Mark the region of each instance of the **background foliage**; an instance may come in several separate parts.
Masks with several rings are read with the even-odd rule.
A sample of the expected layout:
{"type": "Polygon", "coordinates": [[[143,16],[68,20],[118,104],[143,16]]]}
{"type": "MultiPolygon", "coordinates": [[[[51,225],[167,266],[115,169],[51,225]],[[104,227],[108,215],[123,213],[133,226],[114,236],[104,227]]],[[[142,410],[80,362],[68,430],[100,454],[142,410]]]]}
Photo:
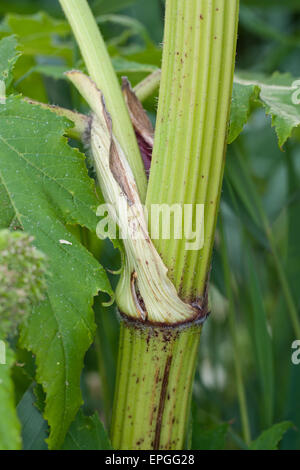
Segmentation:
{"type": "MultiPolygon", "coordinates": [[[[239,387],[245,388],[246,402],[242,407],[242,415],[248,416],[253,448],[276,448],[279,442],[282,449],[300,449],[300,368],[291,363],[291,344],[296,337],[286,285],[299,317],[300,247],[298,239],[300,199],[300,131],[292,129],[300,122],[300,109],[291,119],[295,120],[287,127],[280,119],[281,110],[290,113],[287,94],[279,111],[268,98],[268,78],[275,72],[291,74],[272,78],[271,83],[289,87],[300,74],[300,8],[298,0],[242,0],[237,58],[238,78],[256,83],[246,88],[239,83],[235,87],[230,138],[221,206],[221,222],[218,227],[211,280],[211,298],[212,314],[203,331],[195,382],[190,429],[190,444],[193,449],[247,448],[244,425],[241,420],[239,387]],[[249,116],[249,120],[240,136],[234,141],[249,116]]],[[[47,448],[48,421],[53,429],[48,444],[51,448],[108,448],[109,444],[96,410],[105,425],[109,424],[117,356],[118,324],[114,306],[104,308],[102,303],[108,297],[100,292],[93,305],[98,328],[92,345],[95,328],[91,307],[93,296],[100,290],[111,294],[109,283],[97,260],[106,268],[117,269],[120,263],[119,255],[109,242],[100,242],[94,236],[96,196],[91,180],[80,187],[73,182],[88,177],[81,154],[75,148],[71,151],[62,135],[68,123],[45,110],[27,105],[17,96],[8,99],[1,120],[0,161],[1,228],[21,226],[35,237],[35,242],[48,258],[52,275],[49,279],[49,297],[32,315],[28,326],[23,330],[21,342],[11,341],[18,363],[11,369],[24,449],[47,448]],[[45,145],[45,153],[32,165],[28,165],[26,144],[29,120],[37,155],[45,145]],[[80,402],[79,379],[84,400],[83,408],[71,425],[80,402]],[[13,145],[18,155],[13,164],[8,148],[13,145]],[[54,243],[59,239],[71,240],[72,246],[54,243]],[[10,202],[1,184],[7,182],[10,202]],[[49,165],[50,156],[58,158],[55,166],[49,165]],[[13,176],[19,169],[23,177],[16,181],[13,176]],[[84,367],[80,380],[81,365],[85,354],[84,367]],[[58,367],[64,367],[64,375],[58,372],[58,367]],[[14,115],[22,116],[15,123],[14,115]]],[[[57,2],[52,0],[12,0],[0,2],[0,38],[6,38],[5,50],[11,55],[6,58],[1,51],[0,63],[6,83],[11,92],[85,112],[86,108],[80,97],[63,78],[62,73],[71,68],[83,68],[79,52],[57,2]]],[[[90,2],[105,38],[117,73],[128,76],[133,85],[160,66],[164,3],[160,0],[95,0],[90,2]]],[[[18,423],[10,417],[12,442],[0,441],[0,447],[18,446],[18,423]]],[[[157,97],[153,96],[144,103],[150,117],[155,122],[157,97]]],[[[13,387],[7,367],[0,370],[9,390],[13,387]]],[[[108,274],[112,285],[116,285],[116,276],[108,274]]],[[[6,413],[12,413],[11,399],[6,413]]]]}

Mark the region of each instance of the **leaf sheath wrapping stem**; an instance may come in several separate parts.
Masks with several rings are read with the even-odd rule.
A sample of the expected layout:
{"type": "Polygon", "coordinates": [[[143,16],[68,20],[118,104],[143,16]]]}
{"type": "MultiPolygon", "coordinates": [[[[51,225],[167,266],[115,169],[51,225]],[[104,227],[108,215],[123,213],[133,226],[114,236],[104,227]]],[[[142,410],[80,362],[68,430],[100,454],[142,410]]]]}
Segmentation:
{"type": "Polygon", "coordinates": [[[103,96],[91,79],[79,71],[72,71],[67,74],[69,78],[89,104],[95,113],[92,120],[90,142],[94,163],[99,183],[105,200],[108,205],[108,211],[113,223],[117,224],[123,239],[125,251],[125,262],[116,291],[116,299],[120,310],[129,316],[155,323],[165,323],[172,324],[188,322],[198,317],[205,317],[207,313],[203,305],[190,305],[179,298],[172,282],[167,275],[167,269],[157,252],[149,236],[143,208],[139,196],[133,175],[124,153],[119,143],[112,133],[112,121],[105,107],[103,96]]]}

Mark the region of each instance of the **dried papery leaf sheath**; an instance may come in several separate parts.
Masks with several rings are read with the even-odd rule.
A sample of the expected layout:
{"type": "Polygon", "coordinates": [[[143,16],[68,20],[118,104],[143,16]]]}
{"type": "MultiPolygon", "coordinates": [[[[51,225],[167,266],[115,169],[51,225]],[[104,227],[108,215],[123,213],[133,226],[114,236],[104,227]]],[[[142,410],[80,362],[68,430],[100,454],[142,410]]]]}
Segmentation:
{"type": "Polygon", "coordinates": [[[125,263],[116,292],[116,299],[120,310],[126,315],[149,322],[173,324],[186,322],[198,317],[206,317],[206,312],[196,305],[192,306],[182,301],[178,296],[175,288],[167,274],[167,269],[158,254],[149,236],[143,209],[137,190],[133,175],[123,151],[112,132],[112,123],[104,103],[103,96],[91,79],[79,71],[73,71],[66,74],[89,104],[94,112],[91,127],[90,145],[98,178],[105,201],[109,204],[111,218],[118,224],[123,238],[126,256],[125,263]]]}
{"type": "Polygon", "coordinates": [[[154,132],[152,124],[145,111],[140,101],[136,95],[134,90],[132,90],[131,86],[127,78],[123,77],[122,89],[125,100],[129,113],[135,132],[144,164],[145,170],[148,177],[150,170],[153,146],[154,136],[154,132]]]}
{"type": "Polygon", "coordinates": [[[153,127],[150,120],[147,115],[139,99],[138,99],[127,78],[123,76],[122,83],[122,89],[123,93],[135,131],[146,141],[149,147],[153,147],[154,132],[153,127]]]}

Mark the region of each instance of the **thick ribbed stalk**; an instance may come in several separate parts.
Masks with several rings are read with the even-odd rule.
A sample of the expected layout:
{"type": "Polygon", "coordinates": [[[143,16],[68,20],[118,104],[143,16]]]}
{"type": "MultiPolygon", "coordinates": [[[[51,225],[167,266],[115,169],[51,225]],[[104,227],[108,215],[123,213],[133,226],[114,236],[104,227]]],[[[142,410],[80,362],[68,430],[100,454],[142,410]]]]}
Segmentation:
{"type": "Polygon", "coordinates": [[[195,369],[195,364],[201,329],[201,324],[177,327],[160,327],[146,326],[133,321],[122,320],[121,325],[120,345],[113,415],[111,431],[113,447],[117,449],[143,450],[160,449],[183,449],[185,444],[187,426],[190,407],[191,390],[195,369]]]}
{"type": "Polygon", "coordinates": [[[204,204],[204,248],[197,251],[186,251],[185,247],[186,239],[156,240],[155,244],[166,265],[169,269],[170,276],[182,297],[187,300],[203,295],[207,279],[210,262],[223,175],[227,128],[231,97],[236,46],[239,0],[166,0],[166,17],[161,81],[157,122],[151,170],[146,201],[148,208],[153,204],[194,204],[194,214],[196,204],[204,204]]]}
{"type": "Polygon", "coordinates": [[[114,132],[127,157],[135,178],[141,199],[144,200],[146,192],[146,177],[142,161],[134,132],[117,77],[114,70],[104,42],[92,13],[86,0],[60,0],[60,3],[71,26],[87,68],[89,74],[103,94],[105,98],[107,108],[112,118],[114,132]]]}

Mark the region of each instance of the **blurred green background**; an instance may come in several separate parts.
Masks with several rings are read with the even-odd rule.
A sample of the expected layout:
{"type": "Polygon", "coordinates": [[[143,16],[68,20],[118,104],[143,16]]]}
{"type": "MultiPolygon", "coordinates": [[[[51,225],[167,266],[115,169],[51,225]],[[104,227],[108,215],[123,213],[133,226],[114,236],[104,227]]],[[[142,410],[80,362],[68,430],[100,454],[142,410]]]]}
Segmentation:
{"type": "MultiPolygon", "coordinates": [[[[211,280],[211,299],[212,314],[204,327],[197,368],[192,408],[190,443],[193,449],[245,448],[241,418],[238,385],[245,388],[246,402],[242,412],[248,416],[252,439],[275,423],[290,419],[295,426],[286,433],[281,445],[282,449],[300,449],[300,367],[291,363],[291,344],[296,338],[291,323],[284,289],[287,284],[299,314],[300,298],[300,154],[299,135],[295,134],[283,149],[279,149],[275,132],[263,109],[255,108],[247,125],[238,140],[228,148],[226,168],[211,280]]],[[[78,49],[65,22],[57,0],[3,0],[0,4],[1,25],[0,36],[12,31],[19,36],[23,54],[15,69],[14,89],[32,98],[84,111],[86,107],[79,96],[62,77],[63,70],[83,66],[78,49]],[[37,13],[42,11],[51,15],[52,19],[37,13]],[[29,18],[18,15],[35,15],[29,18]]],[[[277,70],[300,78],[300,0],[241,0],[237,69],[270,75],[277,70]]],[[[127,75],[133,85],[160,66],[163,34],[164,0],[95,0],[89,2],[97,18],[119,76],[127,75]]],[[[117,351],[118,325],[114,307],[104,310],[99,297],[95,302],[95,312],[99,326],[96,340],[87,355],[82,384],[87,412],[97,409],[105,422],[109,422],[113,393],[117,351]]],[[[109,242],[96,242],[91,235],[81,230],[79,236],[108,269],[118,268],[120,262],[118,254],[109,242]]],[[[30,440],[23,428],[24,448],[43,448],[42,440],[47,426],[36,409],[32,426],[40,430],[35,440],[30,440]]],[[[15,371],[15,380],[20,382],[18,411],[21,421],[25,423],[29,396],[22,378],[15,371]]],[[[154,123],[158,96],[153,96],[144,104],[154,123]]],[[[112,284],[116,284],[116,276],[111,275],[112,284]]]]}

